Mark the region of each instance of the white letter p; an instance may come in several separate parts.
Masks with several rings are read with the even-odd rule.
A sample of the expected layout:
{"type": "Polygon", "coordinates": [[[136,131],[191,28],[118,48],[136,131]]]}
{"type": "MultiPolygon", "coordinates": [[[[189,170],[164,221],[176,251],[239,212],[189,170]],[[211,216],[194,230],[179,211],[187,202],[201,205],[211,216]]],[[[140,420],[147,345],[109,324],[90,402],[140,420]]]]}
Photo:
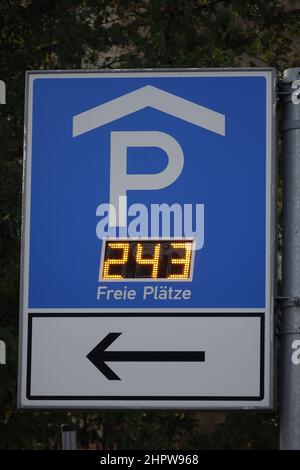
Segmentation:
{"type": "MultiPolygon", "coordinates": [[[[119,214],[119,206],[120,198],[126,197],[128,190],[157,190],[168,186],[176,180],[182,171],[184,163],[184,157],[182,149],[178,142],[172,137],[164,132],[154,131],[132,131],[128,132],[111,132],[110,179],[110,204],[114,206],[116,214],[119,214]],[[168,155],[168,163],[165,169],[159,173],[143,174],[127,174],[127,148],[131,147],[154,147],[161,148],[168,155]]],[[[108,223],[112,226],[124,226],[126,217],[122,215],[117,222],[113,216],[108,223]]]]}

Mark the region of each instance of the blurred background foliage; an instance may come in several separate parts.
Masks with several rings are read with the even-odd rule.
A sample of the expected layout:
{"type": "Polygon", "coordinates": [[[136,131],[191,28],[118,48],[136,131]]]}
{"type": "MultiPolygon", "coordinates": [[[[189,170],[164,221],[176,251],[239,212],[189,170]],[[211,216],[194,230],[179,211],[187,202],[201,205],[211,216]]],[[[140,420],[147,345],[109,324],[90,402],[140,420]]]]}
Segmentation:
{"type": "MultiPolygon", "coordinates": [[[[300,41],[299,36],[300,2],[276,0],[93,0],[0,0],[0,79],[7,83],[7,104],[0,107],[0,337],[7,344],[7,365],[0,365],[0,449],[60,449],[60,424],[73,421],[78,427],[80,448],[103,449],[273,449],[278,447],[278,418],[276,413],[232,412],[137,411],[93,412],[42,412],[17,410],[16,402],[18,347],[19,276],[21,213],[24,89],[25,70],[46,69],[193,67],[274,66],[279,72],[288,67],[299,66],[300,41]]],[[[279,217],[281,212],[281,178],[279,178],[279,217]]]]}

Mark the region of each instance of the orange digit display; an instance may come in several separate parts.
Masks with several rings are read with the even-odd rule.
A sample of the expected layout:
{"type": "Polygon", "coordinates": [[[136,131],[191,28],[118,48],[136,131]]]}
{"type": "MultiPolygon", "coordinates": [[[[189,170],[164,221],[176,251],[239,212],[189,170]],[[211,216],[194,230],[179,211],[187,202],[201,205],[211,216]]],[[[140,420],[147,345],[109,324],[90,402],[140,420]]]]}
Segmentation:
{"type": "Polygon", "coordinates": [[[138,241],[132,240],[117,240],[111,241],[107,240],[103,252],[104,259],[100,269],[99,280],[136,280],[134,279],[153,280],[191,280],[193,244],[191,240],[177,240],[172,239],[168,240],[139,239],[138,241]]]}
{"type": "Polygon", "coordinates": [[[170,279],[185,279],[189,277],[191,260],[192,247],[192,243],[172,243],[173,247],[178,249],[185,250],[185,257],[183,258],[172,258],[170,261],[171,265],[183,265],[183,272],[180,274],[171,274],[167,277],[170,279]]]}
{"type": "Polygon", "coordinates": [[[152,265],[152,269],[151,276],[153,278],[157,278],[159,265],[160,245],[159,243],[155,245],[154,250],[154,256],[152,259],[146,258],[142,259],[142,254],[143,248],[141,243],[138,243],[137,246],[136,261],[138,264],[147,265],[152,265]]]}
{"type": "Polygon", "coordinates": [[[108,271],[110,271],[110,266],[114,265],[118,265],[122,267],[122,272],[126,266],[127,260],[128,260],[129,248],[129,243],[121,243],[117,242],[115,243],[108,243],[108,247],[115,250],[122,250],[123,252],[122,257],[120,258],[107,258],[104,263],[103,270],[103,278],[106,279],[122,279],[125,277],[121,274],[112,274],[108,271]]]}

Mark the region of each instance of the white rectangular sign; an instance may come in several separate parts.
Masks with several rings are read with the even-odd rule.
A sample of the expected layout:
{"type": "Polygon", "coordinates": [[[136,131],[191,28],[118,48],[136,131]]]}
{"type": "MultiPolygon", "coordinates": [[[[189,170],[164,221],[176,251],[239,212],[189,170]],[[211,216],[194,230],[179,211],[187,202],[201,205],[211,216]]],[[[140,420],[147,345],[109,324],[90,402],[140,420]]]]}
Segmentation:
{"type": "Polygon", "coordinates": [[[71,405],[80,407],[83,401],[89,400],[90,406],[119,407],[135,406],[160,407],[214,407],[214,402],[218,401],[218,405],[226,407],[232,400],[241,405],[248,401],[257,401],[261,404],[268,403],[269,397],[264,392],[264,320],[261,314],[245,316],[217,314],[197,316],[183,315],[170,318],[166,315],[115,315],[105,316],[62,314],[56,316],[32,314],[30,318],[28,359],[31,363],[26,390],[28,406],[34,399],[34,407],[49,406],[57,399],[65,408],[71,405]]]}

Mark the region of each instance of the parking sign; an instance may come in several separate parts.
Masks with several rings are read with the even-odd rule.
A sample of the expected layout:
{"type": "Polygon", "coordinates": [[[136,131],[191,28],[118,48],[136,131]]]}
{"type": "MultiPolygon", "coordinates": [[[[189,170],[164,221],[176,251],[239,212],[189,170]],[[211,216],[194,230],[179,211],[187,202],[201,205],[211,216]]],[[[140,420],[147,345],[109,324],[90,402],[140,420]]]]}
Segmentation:
{"type": "Polygon", "coordinates": [[[272,69],[222,69],[214,70],[31,72],[27,74],[24,216],[22,259],[22,281],[19,403],[23,407],[52,407],[241,408],[246,407],[267,408],[272,406],[272,366],[274,214],[274,134],[275,78],[272,69]]]}

